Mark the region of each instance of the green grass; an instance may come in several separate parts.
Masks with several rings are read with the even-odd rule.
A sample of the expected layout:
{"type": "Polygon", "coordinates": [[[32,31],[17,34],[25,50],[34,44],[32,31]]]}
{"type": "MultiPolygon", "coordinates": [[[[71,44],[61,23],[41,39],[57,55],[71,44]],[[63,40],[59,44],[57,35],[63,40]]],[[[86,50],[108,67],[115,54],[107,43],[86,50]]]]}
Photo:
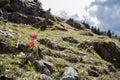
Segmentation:
{"type": "MultiPolygon", "coordinates": [[[[59,80],[61,76],[61,75],[64,71],[66,66],[71,66],[77,69],[79,77],[79,79],[83,79],[85,77],[83,76],[88,76],[87,73],[87,69],[91,66],[100,66],[104,68],[106,64],[108,64],[109,63],[100,58],[100,56],[93,50],[90,51],[90,52],[83,48],[80,49],[76,46],[79,44],[70,43],[62,40],[62,37],[67,37],[71,36],[75,38],[75,39],[79,41],[79,43],[83,43],[87,41],[99,40],[99,36],[95,35],[96,36],[90,36],[80,35],[80,33],[85,32],[84,30],[80,30],[76,31],[74,29],[70,28],[68,28],[68,31],[53,30],[49,30],[41,31],[38,29],[34,28],[30,25],[24,28],[21,27],[20,24],[16,24],[14,23],[8,22],[6,26],[6,30],[13,34],[16,37],[13,39],[9,38],[5,38],[1,37],[0,38],[3,39],[12,46],[14,47],[16,43],[17,38],[18,39],[20,40],[20,44],[24,44],[26,45],[29,38],[30,33],[33,32],[38,32],[39,36],[38,39],[42,39],[46,38],[54,42],[58,45],[62,46],[66,48],[67,49],[63,51],[59,51],[51,49],[44,45],[41,45],[38,41],[37,44],[39,46],[44,50],[42,51],[46,53],[45,54],[44,59],[48,61],[53,63],[54,65],[54,71],[52,75],[53,80],[59,80]],[[83,61],[79,60],[81,56],[82,60],[83,58],[83,61]],[[95,63],[99,63],[97,65],[93,64],[95,63]],[[51,52],[51,53],[49,52],[50,50],[51,52]]],[[[21,58],[24,58],[24,56],[20,57],[18,55],[14,55],[14,57],[11,53],[7,52],[9,53],[0,53],[0,66],[4,67],[6,71],[5,70],[2,74],[8,75],[9,77],[13,77],[16,79],[21,78],[25,78],[28,80],[32,80],[30,79],[37,80],[40,74],[41,73],[36,72],[33,66],[29,64],[22,68],[18,65],[21,64],[21,58]]],[[[4,26],[1,22],[0,27],[0,29],[3,29],[4,26]]],[[[114,40],[120,47],[120,43],[115,40],[114,40]]],[[[105,78],[103,77],[102,80],[106,79],[106,77],[105,78]]],[[[114,74],[112,77],[115,78],[114,74]]],[[[99,77],[104,76],[102,75],[99,77]]],[[[109,76],[109,75],[107,76],[108,78],[109,76]]]]}

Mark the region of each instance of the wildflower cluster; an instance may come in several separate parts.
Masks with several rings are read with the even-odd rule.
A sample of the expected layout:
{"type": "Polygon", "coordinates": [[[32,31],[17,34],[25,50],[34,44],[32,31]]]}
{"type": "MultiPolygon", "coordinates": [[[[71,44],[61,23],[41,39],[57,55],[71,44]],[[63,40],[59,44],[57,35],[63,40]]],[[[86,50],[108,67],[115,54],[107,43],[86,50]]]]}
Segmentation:
{"type": "Polygon", "coordinates": [[[38,33],[34,32],[33,31],[30,35],[30,39],[28,41],[28,46],[30,47],[34,47],[35,45],[36,40],[38,36],[38,33]]]}

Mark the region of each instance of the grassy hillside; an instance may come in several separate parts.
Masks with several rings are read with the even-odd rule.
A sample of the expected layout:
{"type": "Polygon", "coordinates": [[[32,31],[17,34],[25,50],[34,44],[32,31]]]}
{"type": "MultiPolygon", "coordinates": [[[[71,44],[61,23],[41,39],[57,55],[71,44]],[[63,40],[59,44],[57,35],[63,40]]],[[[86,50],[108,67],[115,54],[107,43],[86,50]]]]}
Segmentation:
{"type": "MultiPolygon", "coordinates": [[[[49,14],[48,20],[44,15],[47,12],[35,4],[27,1],[25,2],[20,1],[22,2],[21,3],[16,5],[17,1],[17,0],[11,4],[6,8],[4,10],[8,11],[7,18],[6,20],[8,20],[6,24],[5,25],[5,20],[0,20],[0,80],[43,80],[45,79],[41,79],[41,75],[44,74],[51,80],[64,80],[63,78],[68,68],[69,67],[70,67],[70,71],[67,75],[68,79],[64,79],[69,80],[73,74],[72,79],[73,80],[120,80],[120,70],[119,72],[120,63],[119,65],[120,59],[120,42],[116,39],[108,38],[107,36],[97,35],[93,33],[88,29],[86,27],[83,23],[80,23],[73,20],[72,19],[65,22],[66,20],[56,16],[49,14]],[[34,32],[36,34],[32,34],[32,40],[30,34],[34,32]],[[28,42],[31,46],[28,46],[28,42]],[[29,41],[31,40],[32,42],[29,41]]],[[[6,1],[5,4],[9,2],[8,0],[2,0],[0,2],[0,6],[4,6],[2,5],[6,1]]]]}
{"type": "MultiPolygon", "coordinates": [[[[39,39],[48,39],[53,42],[60,46],[67,48],[63,51],[52,49],[44,44],[39,44],[41,43],[37,42],[37,44],[43,50],[44,54],[44,60],[51,62],[54,64],[54,70],[51,76],[53,80],[59,80],[61,76],[61,74],[65,71],[65,67],[70,66],[74,67],[77,71],[79,76],[78,79],[79,80],[83,80],[85,79],[90,80],[94,79],[101,80],[118,80],[120,79],[119,74],[119,72],[110,72],[109,66],[108,68],[107,65],[111,65],[113,69],[115,69],[114,65],[104,60],[92,49],[90,49],[82,47],[78,48],[77,46],[82,43],[84,44],[85,42],[90,41],[99,40],[106,41],[110,41],[112,40],[104,36],[101,40],[101,36],[100,36],[93,34],[93,36],[85,35],[82,34],[85,33],[83,34],[90,32],[90,31],[86,29],[84,30],[74,30],[74,28],[70,27],[67,28],[68,31],[52,30],[48,30],[42,31],[33,27],[30,25],[23,27],[19,24],[8,22],[6,26],[6,30],[13,34],[15,36],[13,39],[4,37],[4,38],[0,36],[0,40],[3,39],[9,44],[9,45],[14,47],[16,43],[16,41],[19,37],[20,43],[18,44],[22,44],[26,45],[30,34],[32,32],[37,32],[39,35],[38,40],[39,42],[39,39]],[[72,37],[78,41],[78,43],[72,43],[68,41],[64,41],[62,38],[64,37],[72,37]]],[[[33,80],[38,80],[39,76],[40,76],[39,72],[37,72],[32,64],[28,63],[23,67],[21,69],[20,65],[22,60],[25,56],[26,52],[15,52],[17,51],[10,52],[6,50],[6,52],[1,52],[0,55],[0,63],[1,75],[6,75],[10,78],[14,78],[16,80],[22,78],[20,79],[33,80]]],[[[2,22],[1,21],[0,28],[1,29],[3,29],[4,26],[2,22]]]]}

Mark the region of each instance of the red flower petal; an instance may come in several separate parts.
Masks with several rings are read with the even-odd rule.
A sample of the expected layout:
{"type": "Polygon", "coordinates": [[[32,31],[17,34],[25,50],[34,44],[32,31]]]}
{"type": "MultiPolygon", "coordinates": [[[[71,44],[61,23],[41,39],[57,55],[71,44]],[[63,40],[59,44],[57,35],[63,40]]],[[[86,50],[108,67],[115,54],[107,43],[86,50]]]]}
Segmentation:
{"type": "Polygon", "coordinates": [[[34,32],[33,31],[30,35],[30,36],[32,39],[36,39],[38,37],[38,33],[34,32]]]}
{"type": "Polygon", "coordinates": [[[35,45],[35,41],[33,40],[28,40],[28,45],[29,47],[33,47],[35,45]]]}

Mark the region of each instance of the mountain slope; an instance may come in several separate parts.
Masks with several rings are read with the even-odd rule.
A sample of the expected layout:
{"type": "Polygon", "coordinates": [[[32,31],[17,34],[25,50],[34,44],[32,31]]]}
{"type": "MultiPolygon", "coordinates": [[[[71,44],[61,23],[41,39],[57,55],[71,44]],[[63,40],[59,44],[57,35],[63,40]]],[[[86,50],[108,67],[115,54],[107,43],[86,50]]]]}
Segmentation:
{"type": "Polygon", "coordinates": [[[69,78],[65,80],[70,80],[70,78],[69,77],[72,77],[72,80],[94,80],[92,79],[101,80],[118,80],[120,79],[119,75],[120,75],[119,67],[120,57],[120,44],[117,40],[113,40],[105,36],[103,36],[97,35],[93,33],[88,29],[86,27],[84,24],[73,21],[69,23],[74,23],[74,25],[70,25],[70,24],[65,22],[64,19],[58,17],[51,14],[50,15],[49,19],[46,19],[46,17],[42,16],[46,11],[40,8],[36,5],[30,2],[20,2],[22,3],[18,6],[24,7],[20,9],[15,9],[18,7],[15,7],[18,0],[13,1],[14,5],[12,3],[10,7],[11,7],[12,11],[5,8],[2,8],[7,11],[7,16],[8,21],[5,26],[3,19],[2,21],[1,19],[0,26],[0,30],[5,31],[5,30],[14,36],[15,37],[9,37],[9,35],[5,36],[6,35],[0,35],[0,80],[8,79],[9,80],[38,80],[43,79],[42,75],[40,74],[44,74],[48,77],[45,78],[52,78],[52,80],[60,80],[60,79],[64,80],[63,78],[65,77],[69,78]],[[30,37],[31,32],[35,32],[39,35],[36,42],[35,47],[32,49],[27,46],[28,42],[28,40],[30,37]],[[73,76],[69,75],[70,76],[68,77],[67,73],[65,73],[66,69],[71,69],[71,71],[73,71],[73,76]],[[16,48],[17,41],[18,43],[19,41],[18,48],[16,48]],[[38,10],[35,15],[34,9],[38,10]],[[21,4],[24,4],[28,6],[21,6],[21,4]],[[74,70],[70,68],[66,68],[71,66],[74,70]],[[29,12],[24,12],[24,10],[28,11],[29,12]],[[77,73],[78,76],[76,76],[76,71],[77,73]],[[45,21],[47,21],[47,25],[46,23],[45,21]],[[42,65],[42,63],[44,64],[46,65],[42,65]],[[32,12],[33,9],[33,14],[32,12]],[[27,13],[30,12],[29,14],[27,13]]]}

